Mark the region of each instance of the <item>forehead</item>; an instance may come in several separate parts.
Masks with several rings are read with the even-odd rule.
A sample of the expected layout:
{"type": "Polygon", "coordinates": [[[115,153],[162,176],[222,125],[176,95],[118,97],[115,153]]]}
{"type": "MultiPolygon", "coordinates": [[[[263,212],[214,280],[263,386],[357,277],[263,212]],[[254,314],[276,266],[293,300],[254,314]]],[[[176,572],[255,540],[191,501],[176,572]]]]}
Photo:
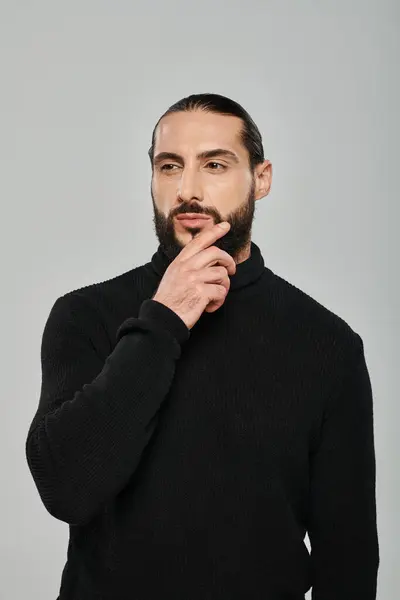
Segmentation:
{"type": "Polygon", "coordinates": [[[166,151],[175,152],[185,155],[215,148],[222,148],[235,151],[242,159],[247,160],[246,150],[242,145],[239,134],[242,127],[242,120],[235,116],[218,114],[197,110],[195,111],[171,113],[161,119],[156,130],[155,139],[155,153],[166,151]]]}

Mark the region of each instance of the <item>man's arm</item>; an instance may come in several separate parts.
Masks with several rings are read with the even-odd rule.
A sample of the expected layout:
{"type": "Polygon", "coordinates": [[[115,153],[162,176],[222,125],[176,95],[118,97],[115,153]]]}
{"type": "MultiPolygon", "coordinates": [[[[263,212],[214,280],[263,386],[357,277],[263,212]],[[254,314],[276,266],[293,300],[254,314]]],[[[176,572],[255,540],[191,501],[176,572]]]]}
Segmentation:
{"type": "Polygon", "coordinates": [[[176,362],[181,354],[181,346],[191,333],[182,320],[168,308],[152,300],[146,300],[141,306],[138,318],[130,317],[123,322],[117,332],[117,344],[104,363],[85,329],[103,331],[84,299],[80,295],[68,294],[57,299],[51,310],[43,331],[41,350],[42,381],[39,405],[29,429],[26,441],[26,458],[38,491],[47,510],[55,517],[70,524],[84,524],[100,512],[104,504],[121,491],[135,471],[142,453],[156,426],[158,410],[169,390],[175,373],[176,362]]]}
{"type": "Polygon", "coordinates": [[[311,547],[312,579],[312,600],[375,600],[379,562],[379,551],[376,512],[373,398],[370,379],[365,359],[362,338],[356,333],[356,348],[346,374],[340,394],[332,400],[326,410],[319,446],[312,458],[311,469],[309,526],[308,531],[311,547]]]}

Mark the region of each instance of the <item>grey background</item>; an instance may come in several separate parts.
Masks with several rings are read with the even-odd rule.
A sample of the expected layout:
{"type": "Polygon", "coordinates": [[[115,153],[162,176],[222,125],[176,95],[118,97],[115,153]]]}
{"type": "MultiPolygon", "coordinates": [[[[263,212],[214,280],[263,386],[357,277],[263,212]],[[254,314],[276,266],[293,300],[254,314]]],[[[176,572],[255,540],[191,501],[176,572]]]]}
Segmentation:
{"type": "Polygon", "coordinates": [[[40,341],[45,321],[55,298],[71,289],[110,277],[148,261],[158,245],[151,222],[150,167],[147,155],[151,131],[158,117],[171,104],[189,93],[216,92],[233,97],[251,113],[263,135],[265,153],[274,166],[271,194],[257,203],[253,239],[260,247],[267,265],[345,319],[363,338],[374,392],[378,519],[381,560],[378,585],[378,600],[396,600],[400,588],[399,539],[398,399],[397,384],[399,326],[398,243],[399,45],[400,3],[387,0],[319,2],[304,1],[154,2],[72,0],[68,1],[0,2],[1,128],[0,138],[2,357],[0,544],[0,600],[56,600],[66,555],[69,526],[51,517],[42,505],[25,461],[24,444],[28,426],[37,407],[40,388],[40,341]]]}

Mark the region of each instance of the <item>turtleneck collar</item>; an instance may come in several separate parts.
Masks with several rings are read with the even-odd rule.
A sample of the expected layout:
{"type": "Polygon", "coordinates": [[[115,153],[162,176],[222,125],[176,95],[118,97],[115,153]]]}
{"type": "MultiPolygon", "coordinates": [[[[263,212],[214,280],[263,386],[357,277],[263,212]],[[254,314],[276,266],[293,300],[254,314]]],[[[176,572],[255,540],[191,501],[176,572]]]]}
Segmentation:
{"type": "MultiPolygon", "coordinates": [[[[234,275],[230,276],[230,291],[242,288],[254,282],[263,274],[265,267],[263,257],[259,248],[253,241],[251,241],[250,256],[244,261],[236,265],[236,271],[234,275]]],[[[156,272],[161,279],[172,260],[165,254],[160,244],[157,250],[153,255],[151,261],[151,265],[155,272],[156,272]]]]}

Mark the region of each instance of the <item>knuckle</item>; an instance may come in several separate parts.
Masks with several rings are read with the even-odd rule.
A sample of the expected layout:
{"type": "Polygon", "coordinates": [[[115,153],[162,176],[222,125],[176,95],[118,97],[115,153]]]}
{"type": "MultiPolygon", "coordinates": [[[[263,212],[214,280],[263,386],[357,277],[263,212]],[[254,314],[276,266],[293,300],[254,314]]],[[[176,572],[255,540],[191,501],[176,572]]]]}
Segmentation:
{"type": "Polygon", "coordinates": [[[225,267],[221,266],[219,266],[218,269],[218,273],[223,279],[227,276],[227,272],[225,267]]]}
{"type": "Polygon", "coordinates": [[[186,272],[185,276],[188,283],[193,284],[196,280],[197,279],[195,271],[191,270],[190,270],[186,272]]]}
{"type": "Polygon", "coordinates": [[[205,291],[205,286],[201,283],[197,282],[195,285],[195,292],[196,296],[201,297],[204,295],[205,291]]]}

